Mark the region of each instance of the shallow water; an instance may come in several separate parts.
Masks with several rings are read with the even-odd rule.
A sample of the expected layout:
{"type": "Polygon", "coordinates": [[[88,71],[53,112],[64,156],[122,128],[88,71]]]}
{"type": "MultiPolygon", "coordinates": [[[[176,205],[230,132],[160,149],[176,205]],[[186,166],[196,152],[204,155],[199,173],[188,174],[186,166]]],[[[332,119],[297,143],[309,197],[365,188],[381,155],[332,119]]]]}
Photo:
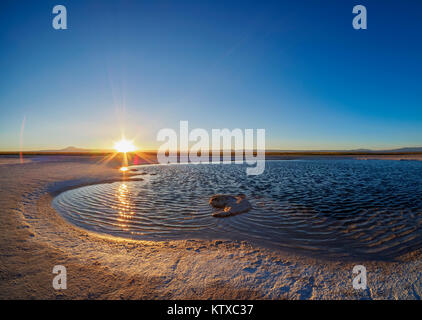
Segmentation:
{"type": "Polygon", "coordinates": [[[411,161],[311,160],[289,161],[267,161],[264,174],[257,176],[245,176],[245,166],[232,164],[218,165],[162,165],[134,167],[145,181],[117,182],[87,186],[63,192],[53,200],[53,206],[65,219],[78,226],[94,231],[127,238],[153,240],[180,239],[237,239],[302,253],[334,258],[345,257],[372,259],[391,259],[420,247],[422,243],[422,162],[411,161]],[[210,197],[216,193],[233,194],[245,194],[254,208],[247,213],[227,218],[211,217],[214,210],[208,203],[210,197]]]}

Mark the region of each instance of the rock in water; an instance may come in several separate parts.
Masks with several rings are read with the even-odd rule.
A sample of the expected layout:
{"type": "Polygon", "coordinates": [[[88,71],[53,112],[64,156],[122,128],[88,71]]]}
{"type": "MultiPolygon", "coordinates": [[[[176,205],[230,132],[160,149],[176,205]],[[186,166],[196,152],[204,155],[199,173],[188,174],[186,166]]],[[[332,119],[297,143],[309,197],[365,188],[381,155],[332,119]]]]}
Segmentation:
{"type": "Polygon", "coordinates": [[[249,211],[252,207],[250,203],[246,198],[245,195],[234,196],[228,195],[216,195],[211,197],[209,202],[212,207],[217,208],[223,208],[223,210],[214,213],[213,216],[216,217],[227,217],[235,215],[249,211]]]}
{"type": "Polygon", "coordinates": [[[236,197],[229,195],[215,195],[211,197],[209,201],[209,204],[215,208],[225,208],[227,205],[236,201],[236,197]]]}

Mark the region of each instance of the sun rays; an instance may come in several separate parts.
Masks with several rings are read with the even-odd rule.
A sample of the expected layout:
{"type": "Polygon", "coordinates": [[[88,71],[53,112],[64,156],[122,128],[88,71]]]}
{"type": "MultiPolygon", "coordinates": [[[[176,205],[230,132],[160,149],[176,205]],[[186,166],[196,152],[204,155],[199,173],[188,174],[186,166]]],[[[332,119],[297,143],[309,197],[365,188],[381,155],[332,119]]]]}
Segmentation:
{"type": "Polygon", "coordinates": [[[128,166],[132,165],[136,165],[146,163],[153,163],[155,162],[150,153],[142,152],[140,148],[136,145],[134,140],[126,139],[123,135],[120,140],[113,143],[114,152],[107,152],[104,156],[98,163],[101,164],[107,164],[113,160],[120,163],[119,169],[122,173],[126,173],[129,169],[128,166]]]}

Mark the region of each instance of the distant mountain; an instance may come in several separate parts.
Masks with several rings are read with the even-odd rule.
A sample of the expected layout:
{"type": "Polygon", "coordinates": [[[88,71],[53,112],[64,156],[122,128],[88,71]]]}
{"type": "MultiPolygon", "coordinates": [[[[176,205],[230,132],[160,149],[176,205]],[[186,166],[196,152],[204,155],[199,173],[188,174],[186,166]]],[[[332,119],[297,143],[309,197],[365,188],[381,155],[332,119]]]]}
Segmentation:
{"type": "MultiPolygon", "coordinates": [[[[266,152],[285,153],[338,153],[391,153],[407,153],[422,152],[422,147],[406,147],[402,148],[383,150],[359,149],[343,150],[286,150],[272,149],[266,150],[266,152]]],[[[48,153],[92,153],[113,152],[113,150],[86,149],[82,148],[78,148],[73,146],[70,146],[63,149],[53,150],[43,150],[35,151],[33,152],[48,153]]]]}
{"type": "Polygon", "coordinates": [[[382,150],[378,150],[362,149],[350,150],[350,152],[364,152],[373,153],[384,152],[401,153],[405,153],[422,152],[422,147],[403,147],[405,148],[392,149],[382,150]]]}
{"type": "Polygon", "coordinates": [[[404,147],[406,148],[402,148],[391,150],[389,151],[398,152],[404,152],[402,153],[409,152],[422,152],[422,147],[404,147]]]}
{"type": "Polygon", "coordinates": [[[107,152],[110,150],[100,150],[79,148],[72,146],[70,146],[63,149],[51,150],[40,150],[36,152],[47,153],[81,153],[100,152],[107,152]]]}
{"type": "Polygon", "coordinates": [[[266,150],[266,152],[277,152],[284,153],[282,152],[291,153],[320,153],[318,152],[325,153],[405,153],[422,152],[422,147],[405,147],[403,148],[393,149],[377,150],[365,149],[361,148],[361,149],[339,150],[277,150],[279,149],[266,150]]]}

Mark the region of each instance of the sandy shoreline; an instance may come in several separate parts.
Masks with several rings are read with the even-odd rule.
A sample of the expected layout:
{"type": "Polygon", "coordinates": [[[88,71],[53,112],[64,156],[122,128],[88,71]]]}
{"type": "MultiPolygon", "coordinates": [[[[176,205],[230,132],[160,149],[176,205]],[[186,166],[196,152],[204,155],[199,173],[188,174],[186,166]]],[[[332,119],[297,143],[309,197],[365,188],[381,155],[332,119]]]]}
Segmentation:
{"type": "Polygon", "coordinates": [[[420,299],[422,292],[422,256],[418,253],[410,254],[396,262],[375,262],[361,261],[345,262],[329,261],[294,255],[255,246],[248,243],[223,240],[204,241],[194,240],[158,242],[125,240],[96,234],[74,227],[62,219],[51,206],[52,194],[64,188],[120,177],[119,172],[110,167],[76,159],[68,162],[56,161],[30,162],[22,164],[10,164],[0,166],[1,243],[0,248],[0,299],[363,299],[420,299]],[[368,271],[368,289],[364,291],[354,290],[352,286],[352,268],[358,264],[364,264],[368,271]],[[52,268],[58,264],[66,266],[68,277],[68,290],[57,291],[52,288],[52,268]]]}

